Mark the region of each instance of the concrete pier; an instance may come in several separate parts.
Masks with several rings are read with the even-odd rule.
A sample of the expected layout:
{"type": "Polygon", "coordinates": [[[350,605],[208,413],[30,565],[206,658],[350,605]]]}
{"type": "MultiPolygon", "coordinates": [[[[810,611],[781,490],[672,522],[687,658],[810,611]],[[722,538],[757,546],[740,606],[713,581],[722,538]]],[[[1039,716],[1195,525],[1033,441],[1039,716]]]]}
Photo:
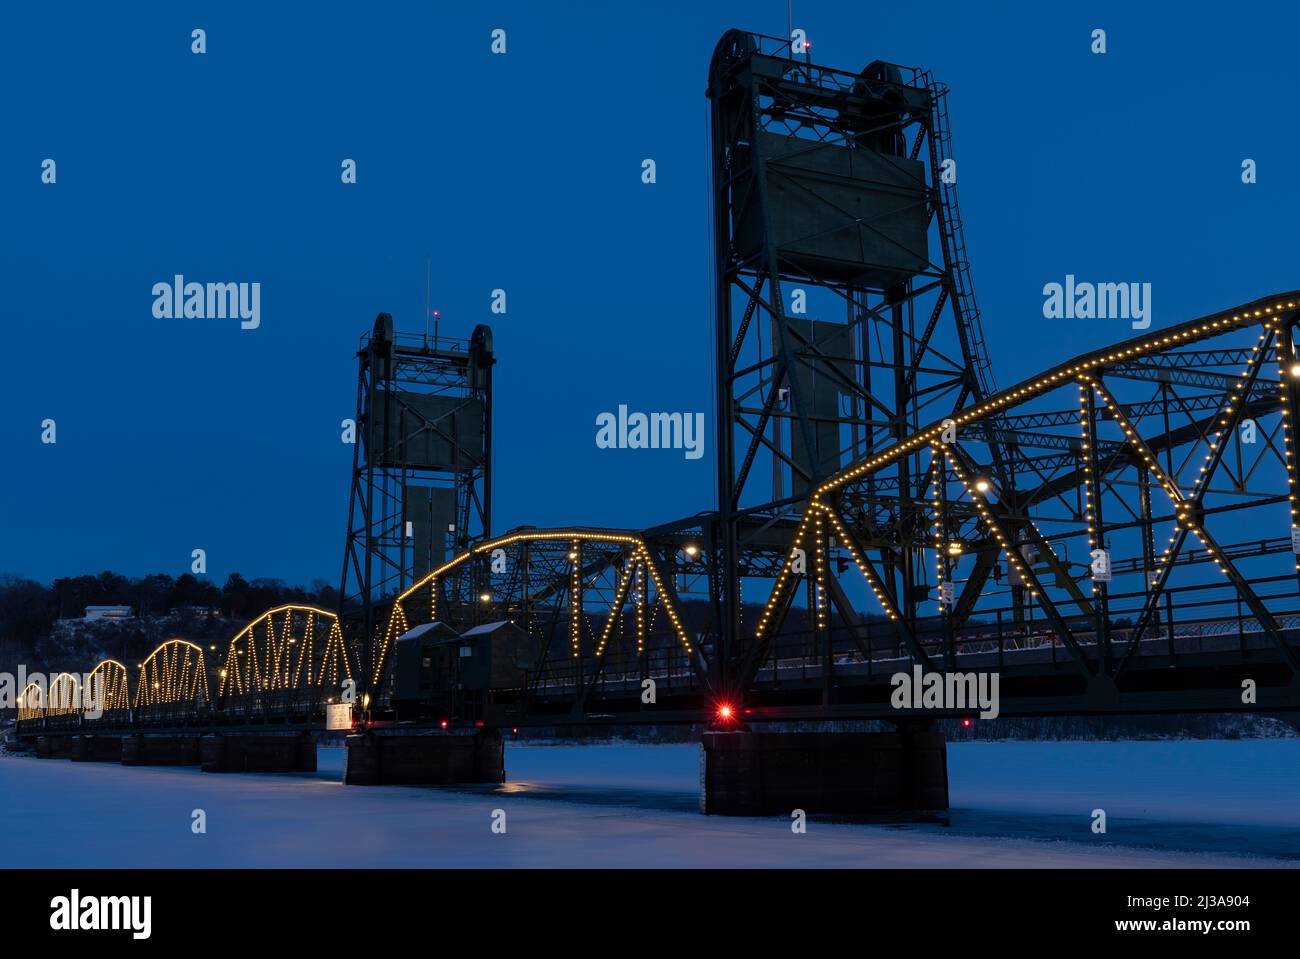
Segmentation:
{"type": "Polygon", "coordinates": [[[102,735],[83,734],[72,737],[71,760],[79,761],[122,762],[122,737],[117,735],[102,735]]]}
{"type": "Polygon", "coordinates": [[[317,767],[315,738],[310,732],[295,733],[235,734],[209,734],[202,737],[201,750],[202,769],[206,772],[315,772],[317,767]]]}
{"type": "Polygon", "coordinates": [[[942,732],[924,728],[868,733],[792,732],[708,732],[703,737],[701,807],[706,814],[740,816],[789,815],[797,808],[811,814],[884,815],[940,811],[948,809],[946,745],[942,732]]]}
{"type": "Polygon", "coordinates": [[[71,759],[74,755],[73,737],[69,735],[40,735],[37,741],[36,754],[38,758],[71,759]]]}
{"type": "Polygon", "coordinates": [[[477,783],[500,783],[505,781],[504,742],[497,730],[477,729],[464,731],[405,733],[391,732],[371,732],[349,735],[346,740],[347,752],[344,782],[351,785],[412,784],[439,785],[477,783]]]}
{"type": "Polygon", "coordinates": [[[137,765],[196,765],[200,763],[200,736],[188,736],[133,734],[123,737],[121,747],[121,763],[128,766],[137,765]]]}

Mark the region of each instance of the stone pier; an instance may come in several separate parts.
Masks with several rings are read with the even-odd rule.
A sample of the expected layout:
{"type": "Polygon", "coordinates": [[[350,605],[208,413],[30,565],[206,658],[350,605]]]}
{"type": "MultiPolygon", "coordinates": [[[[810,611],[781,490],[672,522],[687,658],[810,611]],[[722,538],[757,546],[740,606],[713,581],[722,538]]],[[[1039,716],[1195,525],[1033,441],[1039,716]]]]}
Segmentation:
{"type": "Polygon", "coordinates": [[[200,763],[200,736],[190,736],[133,734],[123,737],[121,747],[121,763],[128,766],[139,765],[196,765],[200,763]]]}
{"type": "Polygon", "coordinates": [[[315,772],[317,767],[315,738],[310,732],[293,733],[231,734],[224,733],[204,735],[201,746],[202,768],[204,772],[315,772]]]}
{"type": "Polygon", "coordinates": [[[797,808],[809,813],[878,816],[944,811],[948,806],[945,738],[939,730],[906,728],[895,732],[847,733],[821,732],[707,732],[703,737],[701,810],[707,814],[744,816],[789,815],[797,808]]]}
{"type": "Polygon", "coordinates": [[[344,781],[350,785],[411,784],[438,785],[477,783],[500,783],[505,781],[504,744],[499,731],[487,729],[407,732],[369,732],[350,735],[346,739],[347,753],[344,781]]]}
{"type": "Polygon", "coordinates": [[[71,760],[79,761],[122,762],[122,737],[118,735],[102,735],[82,734],[72,737],[73,742],[71,760]]]}

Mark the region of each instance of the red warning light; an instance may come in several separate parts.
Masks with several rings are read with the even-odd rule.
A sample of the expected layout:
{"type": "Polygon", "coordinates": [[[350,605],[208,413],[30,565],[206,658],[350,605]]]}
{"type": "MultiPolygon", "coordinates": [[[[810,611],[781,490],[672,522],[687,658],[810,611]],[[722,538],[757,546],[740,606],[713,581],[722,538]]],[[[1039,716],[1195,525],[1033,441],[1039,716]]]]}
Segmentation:
{"type": "Polygon", "coordinates": [[[722,722],[730,721],[733,717],[733,708],[728,704],[723,703],[718,706],[716,712],[718,720],[722,722]]]}
{"type": "Polygon", "coordinates": [[[448,721],[445,719],[440,722],[440,727],[444,729],[448,728],[448,721]]]}
{"type": "Polygon", "coordinates": [[[970,728],[972,724],[971,719],[967,718],[963,718],[962,722],[963,728],[970,728]]]}

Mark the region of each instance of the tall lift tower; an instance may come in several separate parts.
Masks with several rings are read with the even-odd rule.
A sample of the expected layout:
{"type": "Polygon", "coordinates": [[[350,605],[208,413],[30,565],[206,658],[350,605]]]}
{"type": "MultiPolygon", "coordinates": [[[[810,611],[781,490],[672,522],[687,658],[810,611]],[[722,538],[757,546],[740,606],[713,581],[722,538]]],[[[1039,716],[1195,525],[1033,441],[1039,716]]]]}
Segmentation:
{"type": "MultiPolygon", "coordinates": [[[[946,89],[921,70],[875,61],[856,74],[819,66],[787,40],[732,30],[715,47],[709,75],[713,193],[718,514],[713,532],[713,571],[718,637],[711,664],[716,689],[742,687],[747,668],[742,583],[767,541],[787,543],[809,493],[837,469],[994,390],[969,271],[956,199],[956,171],[947,122],[946,89]]],[[[904,462],[860,503],[856,534],[879,555],[901,610],[913,612],[925,589],[918,581],[926,520],[915,496],[925,478],[919,463],[904,462]]]]}

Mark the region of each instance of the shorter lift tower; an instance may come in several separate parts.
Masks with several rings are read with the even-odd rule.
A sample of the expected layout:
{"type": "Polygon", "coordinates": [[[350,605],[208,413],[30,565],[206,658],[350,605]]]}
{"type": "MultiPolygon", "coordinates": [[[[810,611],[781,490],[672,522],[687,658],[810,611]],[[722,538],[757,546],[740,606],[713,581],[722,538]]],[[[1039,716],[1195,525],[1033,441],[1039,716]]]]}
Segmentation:
{"type": "Polygon", "coordinates": [[[392,316],[382,312],[360,344],[356,428],[347,535],[340,590],[341,607],[353,636],[360,638],[360,664],[369,663],[376,631],[384,622],[377,610],[438,565],[491,532],[491,377],[494,361],[491,329],[479,324],[468,341],[445,337],[394,333],[392,316]]]}

